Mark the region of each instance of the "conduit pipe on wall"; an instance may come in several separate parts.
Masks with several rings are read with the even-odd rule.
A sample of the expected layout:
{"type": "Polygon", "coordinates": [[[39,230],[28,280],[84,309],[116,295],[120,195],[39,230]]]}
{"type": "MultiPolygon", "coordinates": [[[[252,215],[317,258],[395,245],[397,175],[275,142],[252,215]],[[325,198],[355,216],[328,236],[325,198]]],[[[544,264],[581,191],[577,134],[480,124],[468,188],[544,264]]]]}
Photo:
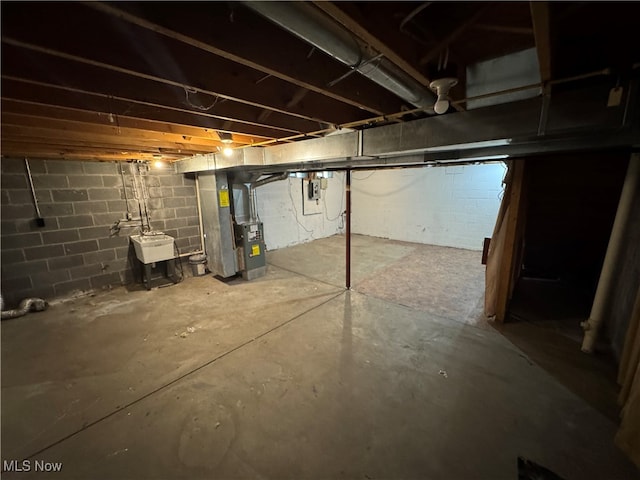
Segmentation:
{"type": "Polygon", "coordinates": [[[580,324],[585,331],[581,350],[586,353],[592,353],[601,325],[604,321],[605,311],[608,305],[612,290],[615,271],[619,258],[624,239],[624,233],[628,223],[631,209],[640,181],[640,154],[633,154],[629,163],[608,245],[602,269],[598,283],[589,319],[580,324]]]}
{"type": "Polygon", "coordinates": [[[306,2],[281,2],[263,1],[261,2],[243,2],[246,6],[292,34],[305,41],[361,74],[411,104],[420,108],[431,109],[436,99],[434,94],[391,62],[383,57],[376,59],[377,55],[366,52],[350,31],[337,23],[314,6],[306,2]]]}

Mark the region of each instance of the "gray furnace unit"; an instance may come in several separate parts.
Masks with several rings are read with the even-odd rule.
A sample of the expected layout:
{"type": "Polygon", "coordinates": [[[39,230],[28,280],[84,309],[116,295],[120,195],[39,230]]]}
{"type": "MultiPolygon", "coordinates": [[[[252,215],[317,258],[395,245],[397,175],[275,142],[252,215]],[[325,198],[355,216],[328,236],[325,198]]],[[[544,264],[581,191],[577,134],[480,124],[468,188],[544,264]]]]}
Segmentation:
{"type": "Polygon", "coordinates": [[[245,280],[251,280],[266,275],[266,263],[264,238],[262,222],[254,221],[235,225],[235,236],[237,248],[237,252],[238,268],[245,280]]]}
{"type": "Polygon", "coordinates": [[[287,178],[287,173],[275,175],[262,180],[256,181],[260,174],[225,173],[217,172],[215,173],[201,173],[199,177],[201,210],[202,214],[208,267],[214,275],[227,278],[240,272],[245,280],[252,280],[266,275],[266,260],[263,223],[257,217],[255,198],[255,188],[274,181],[287,178]]]}

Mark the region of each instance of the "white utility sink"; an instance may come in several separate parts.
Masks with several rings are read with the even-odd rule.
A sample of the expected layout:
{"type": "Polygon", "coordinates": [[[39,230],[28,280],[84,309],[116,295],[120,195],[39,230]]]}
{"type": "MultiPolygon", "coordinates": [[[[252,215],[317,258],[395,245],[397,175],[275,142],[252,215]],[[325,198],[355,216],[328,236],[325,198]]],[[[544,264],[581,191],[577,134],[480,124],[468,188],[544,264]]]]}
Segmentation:
{"type": "Polygon", "coordinates": [[[174,252],[174,238],[165,234],[157,234],[153,235],[132,235],[130,238],[134,246],[137,258],[142,262],[146,264],[172,259],[175,257],[174,252]]]}

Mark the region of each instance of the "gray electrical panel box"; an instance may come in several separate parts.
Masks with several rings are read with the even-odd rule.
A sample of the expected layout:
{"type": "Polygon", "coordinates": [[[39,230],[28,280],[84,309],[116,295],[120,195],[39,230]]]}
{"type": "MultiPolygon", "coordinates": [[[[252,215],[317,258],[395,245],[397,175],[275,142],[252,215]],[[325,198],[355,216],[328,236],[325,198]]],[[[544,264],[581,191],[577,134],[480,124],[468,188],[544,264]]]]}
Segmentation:
{"type": "Polygon", "coordinates": [[[314,179],[309,181],[308,186],[308,198],[311,200],[319,200],[320,196],[321,184],[319,179],[314,179]]]}
{"type": "Polygon", "coordinates": [[[245,280],[251,280],[266,275],[266,260],[263,227],[262,222],[246,222],[248,223],[237,224],[234,226],[237,249],[238,261],[238,268],[245,280]]]}

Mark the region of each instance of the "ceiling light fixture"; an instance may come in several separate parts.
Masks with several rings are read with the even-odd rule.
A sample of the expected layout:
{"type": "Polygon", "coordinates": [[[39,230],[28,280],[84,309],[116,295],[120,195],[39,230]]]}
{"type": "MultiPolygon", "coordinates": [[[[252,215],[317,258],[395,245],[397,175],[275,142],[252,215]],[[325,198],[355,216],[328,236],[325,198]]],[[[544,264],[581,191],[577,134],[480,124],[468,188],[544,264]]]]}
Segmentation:
{"type": "Polygon", "coordinates": [[[218,131],[218,135],[221,142],[225,144],[229,144],[233,143],[233,141],[232,134],[228,132],[224,132],[218,131]]]}
{"type": "Polygon", "coordinates": [[[434,110],[436,114],[445,114],[449,108],[450,104],[448,96],[450,89],[458,83],[457,79],[450,77],[446,77],[435,80],[430,83],[430,88],[436,92],[437,96],[437,100],[434,105],[434,110]]]}
{"type": "Polygon", "coordinates": [[[223,154],[227,157],[229,157],[233,154],[233,150],[229,147],[225,147],[223,150],[223,154]]]}

